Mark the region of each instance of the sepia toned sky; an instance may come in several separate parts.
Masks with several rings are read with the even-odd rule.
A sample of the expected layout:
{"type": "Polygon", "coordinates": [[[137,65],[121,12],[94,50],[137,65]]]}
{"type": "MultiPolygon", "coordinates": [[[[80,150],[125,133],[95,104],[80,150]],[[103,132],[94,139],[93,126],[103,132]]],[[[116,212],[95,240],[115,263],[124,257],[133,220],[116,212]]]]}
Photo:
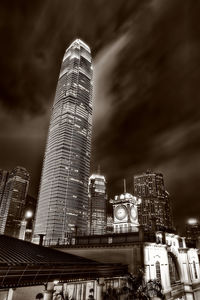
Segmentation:
{"type": "Polygon", "coordinates": [[[122,192],[122,179],[126,177],[128,189],[131,193],[133,175],[150,169],[164,173],[166,187],[170,194],[173,205],[175,223],[181,230],[187,217],[198,217],[200,213],[200,194],[199,190],[200,174],[200,27],[199,19],[200,7],[199,1],[163,0],[92,0],[44,0],[8,2],[4,0],[1,4],[0,15],[0,32],[1,36],[0,59],[0,168],[10,169],[17,165],[23,165],[31,174],[30,194],[36,197],[38,189],[51,108],[53,101],[61,62],[65,50],[74,39],[81,38],[91,47],[94,66],[94,100],[92,158],[92,171],[96,170],[99,163],[108,181],[108,192],[110,197],[122,192]]]}

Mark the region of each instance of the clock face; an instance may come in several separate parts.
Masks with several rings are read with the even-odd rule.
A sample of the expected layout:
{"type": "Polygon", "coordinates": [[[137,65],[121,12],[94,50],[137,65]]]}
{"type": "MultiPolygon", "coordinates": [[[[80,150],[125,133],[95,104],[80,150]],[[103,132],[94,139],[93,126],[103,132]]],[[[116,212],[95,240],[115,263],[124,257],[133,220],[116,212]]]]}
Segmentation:
{"type": "Polygon", "coordinates": [[[127,210],[125,206],[124,205],[120,205],[116,207],[115,212],[115,216],[118,220],[122,220],[126,217],[127,213],[127,210]]]}
{"type": "Polygon", "coordinates": [[[134,218],[134,221],[137,217],[137,211],[135,206],[132,206],[131,209],[131,216],[133,220],[134,218]]]}

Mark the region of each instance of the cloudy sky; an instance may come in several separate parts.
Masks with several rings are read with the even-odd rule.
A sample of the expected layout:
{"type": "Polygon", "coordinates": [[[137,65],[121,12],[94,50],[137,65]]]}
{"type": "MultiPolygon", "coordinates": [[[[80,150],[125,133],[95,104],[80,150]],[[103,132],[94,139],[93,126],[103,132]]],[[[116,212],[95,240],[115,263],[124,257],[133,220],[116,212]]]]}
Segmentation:
{"type": "Polygon", "coordinates": [[[133,175],[149,169],[162,172],[165,177],[166,187],[171,196],[176,224],[181,228],[187,216],[198,217],[200,213],[199,189],[200,177],[200,27],[199,19],[200,7],[199,1],[165,0],[83,0],[38,0],[30,1],[22,0],[13,2],[2,1],[0,12],[0,31],[1,35],[0,62],[1,77],[0,84],[0,167],[8,170],[17,165],[25,166],[31,175],[30,194],[36,197],[37,195],[49,119],[61,62],[65,50],[74,39],[78,37],[84,40],[92,49],[94,68],[94,103],[93,126],[92,168],[94,171],[99,163],[108,181],[109,196],[122,192],[122,179],[127,178],[128,189],[131,193],[133,175]]]}

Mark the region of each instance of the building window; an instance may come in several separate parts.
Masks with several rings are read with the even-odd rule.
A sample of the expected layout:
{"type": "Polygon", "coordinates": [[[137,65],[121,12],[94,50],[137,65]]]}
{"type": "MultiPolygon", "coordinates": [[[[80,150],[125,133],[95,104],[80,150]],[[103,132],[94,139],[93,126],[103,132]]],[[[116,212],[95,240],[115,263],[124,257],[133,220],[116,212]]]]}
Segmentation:
{"type": "Polygon", "coordinates": [[[161,273],[160,266],[160,262],[157,261],[155,265],[156,271],[156,278],[161,281],[161,273]]]}
{"type": "Polygon", "coordinates": [[[193,261],[194,277],[196,280],[198,278],[196,266],[195,261],[193,261]]]}
{"type": "Polygon", "coordinates": [[[170,279],[171,284],[173,284],[180,280],[178,271],[176,257],[171,253],[169,254],[168,252],[169,271],[170,279]]]}

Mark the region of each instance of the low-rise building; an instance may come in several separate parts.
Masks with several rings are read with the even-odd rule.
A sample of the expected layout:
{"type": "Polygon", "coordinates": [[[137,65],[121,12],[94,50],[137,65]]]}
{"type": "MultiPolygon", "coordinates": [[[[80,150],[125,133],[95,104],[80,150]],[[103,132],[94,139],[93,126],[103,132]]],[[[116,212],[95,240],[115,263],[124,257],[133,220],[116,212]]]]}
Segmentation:
{"type": "Polygon", "coordinates": [[[144,280],[146,284],[150,283],[153,291],[155,282],[160,282],[162,287],[162,292],[167,300],[193,300],[200,299],[200,270],[198,253],[198,249],[186,247],[185,239],[175,234],[170,233],[158,232],[153,235],[140,229],[139,232],[132,232],[91,236],[80,236],[70,241],[70,244],[56,246],[59,250],[84,257],[88,259],[92,259],[104,263],[123,263],[128,265],[129,274],[134,277],[138,276],[140,270],[144,270],[144,280]]]}

